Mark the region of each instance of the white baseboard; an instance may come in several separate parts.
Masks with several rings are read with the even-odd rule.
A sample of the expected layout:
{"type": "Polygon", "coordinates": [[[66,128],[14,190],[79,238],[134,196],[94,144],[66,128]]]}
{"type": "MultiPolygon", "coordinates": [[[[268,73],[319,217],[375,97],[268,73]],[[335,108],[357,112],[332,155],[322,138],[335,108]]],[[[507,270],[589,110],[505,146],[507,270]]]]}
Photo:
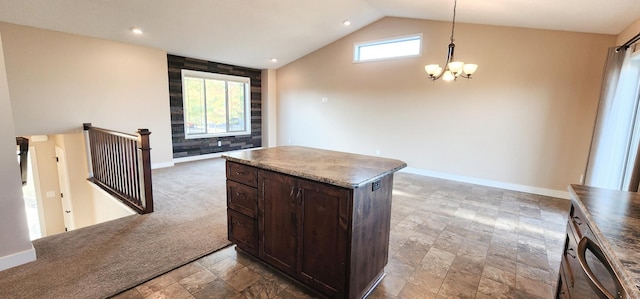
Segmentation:
{"type": "Polygon", "coordinates": [[[152,163],[151,168],[152,169],[164,168],[168,167],[172,167],[174,166],[174,162],[172,161],[170,162],[156,163],[152,163]]]}
{"type": "Polygon", "coordinates": [[[201,155],[184,157],[178,158],[174,158],[173,161],[174,163],[178,163],[194,161],[209,159],[214,158],[219,158],[223,155],[234,152],[249,150],[260,149],[263,147],[253,147],[255,148],[251,148],[240,150],[223,152],[207,154],[201,155]]]}
{"type": "Polygon", "coordinates": [[[31,249],[6,256],[0,258],[0,271],[1,271],[17,266],[31,262],[36,260],[36,254],[35,249],[31,245],[31,249]]]}
{"type": "Polygon", "coordinates": [[[203,155],[191,156],[179,158],[174,158],[173,161],[175,163],[180,163],[194,161],[209,159],[214,158],[218,158],[222,156],[222,154],[224,154],[227,152],[222,152],[220,153],[205,154],[203,155]]]}
{"type": "Polygon", "coordinates": [[[445,179],[480,185],[498,188],[535,194],[566,199],[570,198],[569,192],[537,187],[515,184],[503,182],[484,179],[462,176],[451,174],[432,171],[408,167],[399,171],[403,172],[420,175],[445,179]]]}

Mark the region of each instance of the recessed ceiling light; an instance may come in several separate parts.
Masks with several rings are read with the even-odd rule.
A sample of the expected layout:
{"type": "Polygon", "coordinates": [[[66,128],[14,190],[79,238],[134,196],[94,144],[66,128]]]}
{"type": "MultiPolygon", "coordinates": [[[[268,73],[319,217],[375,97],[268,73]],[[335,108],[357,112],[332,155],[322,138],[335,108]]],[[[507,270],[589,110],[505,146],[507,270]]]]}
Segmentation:
{"type": "Polygon", "coordinates": [[[351,24],[350,20],[344,20],[343,23],[343,25],[347,26],[351,25],[351,24]]]}
{"type": "Polygon", "coordinates": [[[136,27],[132,27],[131,26],[130,31],[133,33],[138,35],[143,34],[143,30],[140,28],[136,27]]]}
{"type": "Polygon", "coordinates": [[[277,58],[273,58],[271,59],[270,60],[270,61],[275,63],[276,62],[279,60],[277,58]]]}

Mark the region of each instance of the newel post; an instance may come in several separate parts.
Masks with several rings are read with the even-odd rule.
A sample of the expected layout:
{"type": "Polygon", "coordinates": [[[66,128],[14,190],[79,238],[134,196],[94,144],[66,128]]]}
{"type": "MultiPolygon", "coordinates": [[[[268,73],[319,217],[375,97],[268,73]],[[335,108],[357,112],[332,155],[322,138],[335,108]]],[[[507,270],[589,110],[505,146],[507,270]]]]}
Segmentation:
{"type": "Polygon", "coordinates": [[[142,172],[144,183],[144,201],[145,199],[144,213],[149,213],[153,212],[153,205],[152,184],[151,173],[150,150],[149,135],[152,133],[147,129],[138,129],[138,138],[140,154],[141,154],[142,168],[143,172],[142,172]]]}
{"type": "Polygon", "coordinates": [[[91,138],[91,132],[92,124],[90,123],[83,123],[83,132],[85,144],[85,152],[87,156],[88,177],[90,179],[94,177],[93,167],[94,163],[93,159],[94,159],[93,155],[91,138]]]}

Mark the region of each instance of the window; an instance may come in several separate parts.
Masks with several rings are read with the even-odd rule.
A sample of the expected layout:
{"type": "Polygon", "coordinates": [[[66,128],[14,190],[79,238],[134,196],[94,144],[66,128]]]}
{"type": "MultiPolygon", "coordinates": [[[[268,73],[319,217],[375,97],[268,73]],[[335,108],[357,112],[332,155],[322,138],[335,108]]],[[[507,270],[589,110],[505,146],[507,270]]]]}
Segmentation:
{"type": "Polygon", "coordinates": [[[417,34],[415,35],[405,36],[382,40],[358,43],[354,44],[354,62],[362,62],[380,60],[404,57],[413,57],[421,55],[421,46],[422,34],[417,34]]]}
{"type": "Polygon", "coordinates": [[[186,70],[182,70],[183,104],[184,109],[185,139],[240,135],[247,135],[251,133],[250,112],[250,78],[186,70]]]}

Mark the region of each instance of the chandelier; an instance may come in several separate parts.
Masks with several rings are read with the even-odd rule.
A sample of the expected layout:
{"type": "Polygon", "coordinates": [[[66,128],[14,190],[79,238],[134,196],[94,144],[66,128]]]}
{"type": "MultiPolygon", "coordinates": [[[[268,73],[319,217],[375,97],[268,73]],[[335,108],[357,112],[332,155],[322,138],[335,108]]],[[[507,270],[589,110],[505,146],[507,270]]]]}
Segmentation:
{"type": "Polygon", "coordinates": [[[478,66],[477,64],[466,64],[463,62],[454,60],[454,50],[455,46],[454,41],[454,35],[455,23],[457,0],[454,0],[452,29],[451,32],[450,43],[448,47],[447,59],[444,65],[445,69],[444,69],[437,64],[433,64],[425,65],[425,70],[429,76],[429,78],[433,81],[437,80],[441,78],[445,81],[457,80],[458,77],[470,79],[472,74],[477,70],[478,66]]]}

